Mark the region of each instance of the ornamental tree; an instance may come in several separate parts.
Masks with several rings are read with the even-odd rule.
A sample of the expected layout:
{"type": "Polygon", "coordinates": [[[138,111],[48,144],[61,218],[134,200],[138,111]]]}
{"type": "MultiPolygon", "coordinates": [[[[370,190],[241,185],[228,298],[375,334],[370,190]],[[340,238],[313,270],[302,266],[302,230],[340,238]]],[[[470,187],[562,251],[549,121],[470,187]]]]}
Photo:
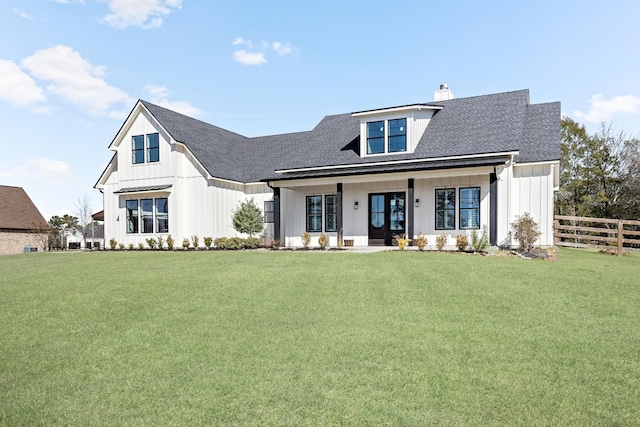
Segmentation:
{"type": "Polygon", "coordinates": [[[237,232],[248,234],[251,238],[255,233],[260,233],[264,230],[263,216],[258,206],[257,206],[252,197],[252,199],[245,199],[245,201],[240,203],[237,208],[233,212],[232,220],[234,228],[237,232]]]}

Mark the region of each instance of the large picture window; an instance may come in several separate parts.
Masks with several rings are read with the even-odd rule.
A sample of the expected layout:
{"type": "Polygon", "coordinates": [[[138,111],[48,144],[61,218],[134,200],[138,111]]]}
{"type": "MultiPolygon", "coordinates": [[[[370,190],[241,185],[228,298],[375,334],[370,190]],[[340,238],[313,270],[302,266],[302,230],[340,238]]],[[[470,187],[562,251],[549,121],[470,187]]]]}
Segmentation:
{"type": "Polygon", "coordinates": [[[435,226],[436,230],[451,230],[455,229],[455,204],[456,190],[452,188],[452,189],[436,189],[435,212],[435,226]]]}
{"type": "Polygon", "coordinates": [[[472,187],[470,188],[460,188],[459,213],[459,219],[460,229],[480,229],[480,187],[472,187]]]}
{"type": "Polygon", "coordinates": [[[322,232],[322,196],[306,196],[306,232],[322,232]]]}
{"type": "Polygon", "coordinates": [[[325,231],[330,232],[337,231],[337,213],[338,209],[337,196],[335,195],[326,195],[325,198],[325,231]]]}
{"type": "Polygon", "coordinates": [[[126,201],[126,221],[128,234],[147,233],[169,233],[168,216],[168,198],[159,198],[153,199],[149,198],[147,199],[135,199],[126,201]]]}

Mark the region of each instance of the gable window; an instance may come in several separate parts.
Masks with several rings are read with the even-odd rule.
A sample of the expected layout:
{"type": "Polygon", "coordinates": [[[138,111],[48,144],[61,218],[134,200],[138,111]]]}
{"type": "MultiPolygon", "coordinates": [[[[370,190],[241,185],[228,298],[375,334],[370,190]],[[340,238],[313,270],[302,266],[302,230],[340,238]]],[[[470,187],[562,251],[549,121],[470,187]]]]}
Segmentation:
{"type": "Polygon", "coordinates": [[[154,133],[152,134],[132,136],[132,164],[150,163],[159,162],[159,133],[154,133]],[[146,150],[145,147],[145,139],[146,141],[146,150]]]}
{"type": "Polygon", "coordinates": [[[472,187],[470,188],[460,188],[459,213],[459,219],[460,229],[476,229],[480,228],[480,187],[472,187]]]}
{"type": "Polygon", "coordinates": [[[275,207],[274,202],[273,200],[269,200],[264,202],[264,223],[274,223],[275,221],[275,207]]]}
{"type": "Polygon", "coordinates": [[[385,149],[384,136],[384,121],[378,121],[374,122],[367,123],[367,154],[375,154],[384,153],[385,149]]]}
{"type": "Polygon", "coordinates": [[[322,232],[322,196],[306,196],[306,232],[322,232]]]}
{"type": "Polygon", "coordinates": [[[169,229],[168,224],[168,199],[166,198],[146,199],[135,199],[126,201],[126,225],[128,234],[147,233],[168,233],[169,229]]]}
{"type": "Polygon", "coordinates": [[[337,211],[338,207],[337,200],[337,195],[326,195],[325,198],[325,231],[329,232],[332,231],[337,231],[337,211]]]}
{"type": "Polygon", "coordinates": [[[132,137],[132,163],[135,164],[144,163],[144,135],[138,135],[132,137]]]}
{"type": "Polygon", "coordinates": [[[159,136],[158,132],[153,134],[147,134],[147,161],[151,163],[152,162],[159,162],[159,136]]]}
{"type": "Polygon", "coordinates": [[[366,123],[367,133],[367,154],[378,154],[404,152],[407,150],[407,138],[406,117],[399,119],[385,120],[366,123]]]}
{"type": "Polygon", "coordinates": [[[403,119],[389,120],[388,124],[389,135],[388,152],[402,152],[406,151],[407,147],[406,140],[406,120],[404,117],[403,119]]]}
{"type": "Polygon", "coordinates": [[[455,204],[456,190],[453,188],[449,189],[436,189],[435,212],[435,226],[436,230],[451,230],[455,229],[455,204]]]}

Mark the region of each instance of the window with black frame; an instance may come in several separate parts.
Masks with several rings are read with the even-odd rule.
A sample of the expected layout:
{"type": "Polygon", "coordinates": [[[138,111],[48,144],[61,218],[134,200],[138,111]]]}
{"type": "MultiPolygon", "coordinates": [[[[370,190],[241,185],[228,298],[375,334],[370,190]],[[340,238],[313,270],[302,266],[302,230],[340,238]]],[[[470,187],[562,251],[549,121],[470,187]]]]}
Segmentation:
{"type": "Polygon", "coordinates": [[[435,226],[436,230],[451,230],[455,229],[455,207],[456,189],[452,188],[452,189],[436,189],[435,206],[435,226]]]}
{"type": "Polygon", "coordinates": [[[406,151],[407,147],[406,140],[406,118],[390,120],[388,122],[389,137],[388,146],[388,152],[392,153],[395,152],[402,152],[406,151]]]}
{"type": "Polygon", "coordinates": [[[460,229],[480,229],[480,187],[471,187],[469,188],[460,188],[459,211],[459,224],[460,229]]]}
{"type": "Polygon", "coordinates": [[[144,135],[137,135],[132,137],[132,163],[137,164],[144,163],[144,156],[145,158],[144,149],[144,135]]]}
{"type": "Polygon", "coordinates": [[[147,161],[150,163],[159,161],[159,136],[158,132],[153,134],[149,134],[145,137],[147,137],[147,161]]]}
{"type": "Polygon", "coordinates": [[[306,232],[322,232],[322,196],[318,195],[319,196],[306,196],[306,232]]]}
{"type": "Polygon", "coordinates": [[[337,210],[338,212],[337,195],[326,195],[325,198],[325,231],[330,232],[337,231],[337,210]]]}
{"type": "Polygon", "coordinates": [[[263,222],[266,223],[274,223],[275,221],[275,205],[273,200],[269,200],[264,202],[264,211],[263,222]]]}

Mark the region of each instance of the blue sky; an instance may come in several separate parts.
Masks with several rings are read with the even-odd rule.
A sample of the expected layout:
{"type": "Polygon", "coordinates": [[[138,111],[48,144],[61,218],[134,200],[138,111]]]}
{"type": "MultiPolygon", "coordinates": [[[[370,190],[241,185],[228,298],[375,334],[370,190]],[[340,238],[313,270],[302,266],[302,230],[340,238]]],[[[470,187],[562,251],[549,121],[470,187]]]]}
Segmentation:
{"type": "Polygon", "coordinates": [[[139,97],[247,136],[266,135],[311,129],[325,115],[430,101],[441,83],[447,83],[458,98],[529,88],[532,103],[562,101],[562,112],[595,131],[603,120],[616,129],[640,136],[640,25],[640,2],[634,1],[430,1],[325,1],[321,2],[153,0],[3,0],[0,6],[0,118],[3,137],[0,141],[0,185],[23,186],[47,220],[53,215],[74,214],[79,200],[86,197],[96,212],[102,209],[102,195],[92,188],[112,155],[107,147],[139,97]]]}

